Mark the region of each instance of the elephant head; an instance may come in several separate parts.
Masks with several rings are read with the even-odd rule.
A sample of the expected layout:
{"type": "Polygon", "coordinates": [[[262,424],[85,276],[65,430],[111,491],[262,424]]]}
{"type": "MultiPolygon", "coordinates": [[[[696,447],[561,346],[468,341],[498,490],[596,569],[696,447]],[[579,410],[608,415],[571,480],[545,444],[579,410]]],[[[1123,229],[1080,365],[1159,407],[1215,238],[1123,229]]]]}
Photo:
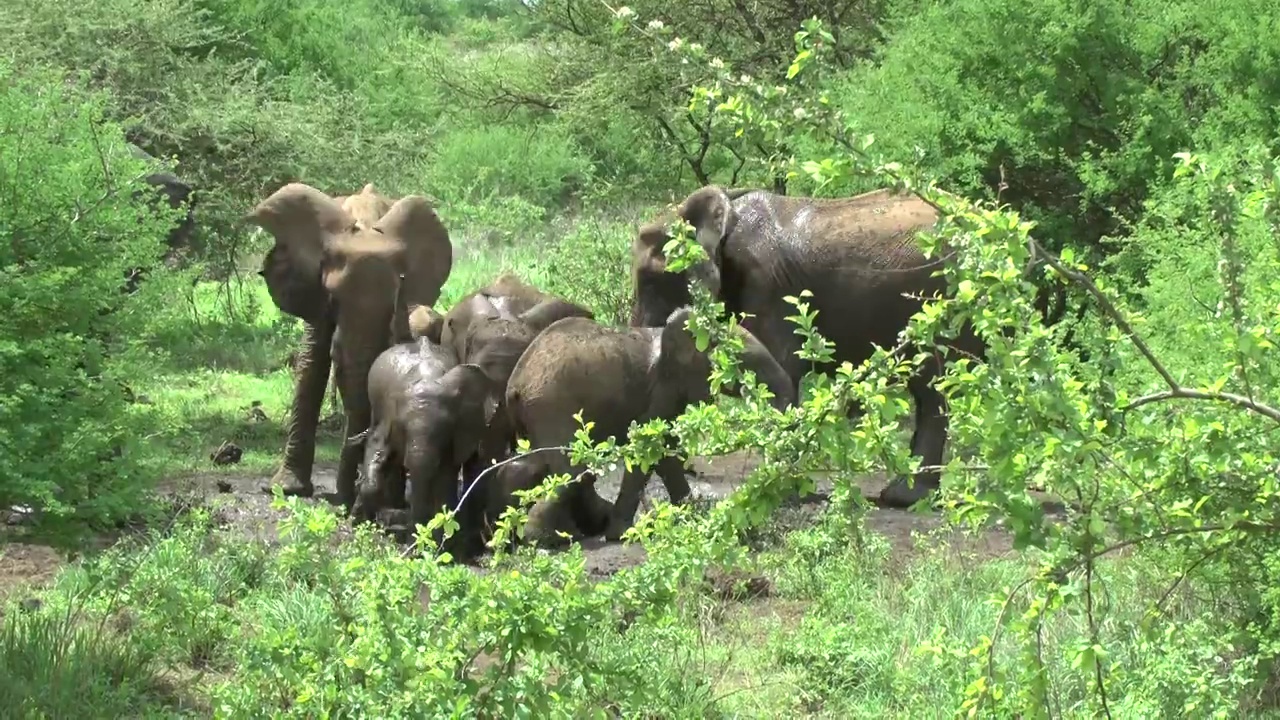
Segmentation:
{"type": "MultiPolygon", "coordinates": [[[[690,307],[683,307],[671,313],[661,330],[652,366],[655,376],[649,416],[671,418],[682,412],[685,406],[711,399],[709,379],[711,366],[707,351],[698,351],[693,334],[685,327],[692,311],[690,307]]],[[[741,368],[752,372],[773,394],[771,404],[781,412],[795,402],[795,388],[787,373],[763,344],[751,333],[741,326],[735,326],[734,330],[742,340],[744,345],[740,358],[741,368]]],[[[727,392],[736,393],[738,388],[729,388],[727,392]]]]}
{"type": "Polygon", "coordinates": [[[405,275],[406,301],[433,304],[452,267],[452,251],[448,233],[425,197],[411,195],[398,200],[381,215],[374,215],[386,200],[373,194],[369,185],[359,194],[346,197],[344,202],[355,214],[322,192],[302,183],[291,183],[261,202],[245,219],[269,232],[276,241],[264,260],[260,273],[266,281],[273,300],[283,311],[314,323],[323,321],[332,299],[340,306],[381,307],[389,320],[393,299],[378,289],[386,288],[401,269],[405,275]],[[369,297],[383,296],[369,303],[369,297]]]}
{"type": "Polygon", "coordinates": [[[439,344],[443,317],[430,306],[420,305],[408,309],[408,327],[411,338],[416,341],[424,338],[431,342],[439,344]]]}
{"type": "Polygon", "coordinates": [[[635,297],[630,324],[634,327],[655,327],[663,325],[672,312],[693,302],[688,285],[690,278],[699,282],[718,300],[722,296],[723,243],[737,222],[731,202],[753,191],[749,189],[723,189],[717,186],[708,186],[696,191],[677,207],[676,214],[695,228],[695,238],[708,257],[685,271],[668,273],[664,247],[672,238],[666,222],[646,223],[640,227],[632,247],[632,275],[635,297]]]}

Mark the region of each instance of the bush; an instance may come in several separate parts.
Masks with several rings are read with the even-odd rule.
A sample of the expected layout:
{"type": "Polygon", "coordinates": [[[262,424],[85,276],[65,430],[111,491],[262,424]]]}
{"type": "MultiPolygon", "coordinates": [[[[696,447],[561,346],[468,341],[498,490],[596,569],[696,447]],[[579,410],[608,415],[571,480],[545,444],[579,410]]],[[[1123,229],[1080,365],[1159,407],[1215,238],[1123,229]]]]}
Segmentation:
{"type": "Polygon", "coordinates": [[[105,100],[100,94],[83,94],[46,71],[19,75],[8,62],[0,64],[0,191],[7,200],[0,211],[0,444],[0,507],[27,503],[57,518],[69,517],[106,523],[135,509],[144,485],[133,450],[146,427],[144,417],[127,403],[122,386],[129,371],[110,351],[129,341],[141,309],[121,289],[127,268],[154,268],[164,248],[164,237],[181,212],[149,205],[130,194],[153,191],[141,179],[146,167],[129,155],[120,127],[103,119],[105,100]]]}
{"type": "Polygon", "coordinates": [[[443,136],[433,153],[432,168],[425,182],[446,202],[484,203],[503,197],[516,196],[547,210],[562,206],[571,195],[585,185],[591,177],[591,165],[582,158],[571,139],[551,126],[516,127],[508,125],[491,125],[477,128],[459,128],[443,136]]]}

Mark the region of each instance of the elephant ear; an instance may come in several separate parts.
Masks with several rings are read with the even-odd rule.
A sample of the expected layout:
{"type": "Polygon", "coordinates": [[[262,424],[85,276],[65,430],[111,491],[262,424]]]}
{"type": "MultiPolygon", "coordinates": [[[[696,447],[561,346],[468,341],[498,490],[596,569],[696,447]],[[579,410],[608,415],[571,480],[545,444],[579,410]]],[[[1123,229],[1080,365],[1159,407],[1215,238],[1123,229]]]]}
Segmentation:
{"type": "Polygon", "coordinates": [[[414,304],[433,305],[437,302],[441,288],[450,274],[452,265],[452,246],[448,231],[430,202],[421,195],[409,195],[395,202],[373,227],[375,231],[399,243],[403,254],[400,265],[406,274],[406,302],[414,304]]]}
{"type": "Polygon", "coordinates": [[[736,223],[736,215],[733,209],[730,198],[722,187],[710,185],[699,189],[686,198],[677,211],[680,217],[694,227],[697,241],[706,253],[711,262],[717,266],[721,264],[721,250],[723,242],[736,223]]]}
{"type": "Polygon", "coordinates": [[[454,458],[459,460],[467,458],[479,447],[485,432],[496,410],[496,403],[489,392],[489,383],[484,371],[476,364],[460,364],[449,370],[445,377],[449,379],[448,387],[457,421],[453,438],[453,448],[454,458]]]}
{"type": "Polygon", "coordinates": [[[271,234],[278,245],[285,250],[302,273],[309,275],[318,275],[325,260],[327,247],[332,238],[354,232],[357,220],[328,195],[310,186],[300,183],[289,183],[258,204],[244,219],[271,234]]]}
{"type": "Polygon", "coordinates": [[[569,317],[581,317],[594,320],[595,316],[591,310],[561,298],[550,298],[540,302],[517,317],[521,322],[536,333],[541,331],[556,321],[569,317]]]}

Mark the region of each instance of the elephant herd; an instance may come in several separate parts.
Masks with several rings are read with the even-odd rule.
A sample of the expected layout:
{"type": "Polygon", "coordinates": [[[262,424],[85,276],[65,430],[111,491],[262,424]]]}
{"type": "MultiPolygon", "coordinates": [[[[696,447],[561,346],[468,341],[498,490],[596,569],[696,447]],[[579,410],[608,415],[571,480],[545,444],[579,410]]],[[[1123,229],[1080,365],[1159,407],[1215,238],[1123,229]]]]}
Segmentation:
{"type": "MultiPolygon", "coordinates": [[[[663,245],[672,237],[665,222],[644,224],[631,245],[635,304],[627,328],[601,324],[590,310],[532,286],[510,272],[469,293],[442,315],[434,307],[453,266],[450,235],[428,200],[415,194],[392,201],[368,185],[354,195],[333,197],[301,183],[291,183],[260,202],[245,218],[275,238],[259,272],[279,310],[304,320],[305,331],[282,466],[271,481],[290,495],[310,496],[316,426],[331,371],[343,406],[346,426],[337,479],[338,500],[360,521],[408,516],[409,525],[424,524],[443,507],[457,508],[459,528],[451,549],[465,553],[477,549],[485,530],[522,490],[532,488],[549,475],[574,470],[560,448],[571,445],[579,426],[575,414],[593,423],[592,438],[625,440],[630,422],[676,418],[689,404],[709,399],[709,361],[685,327],[690,311],[690,282],[702,283],[731,313],[748,313],[737,328],[745,344],[742,361],[771,392],[778,410],[798,402],[800,380],[807,370],[784,297],[811,290],[816,329],[835,345],[837,361],[859,364],[879,345],[891,348],[925,296],[945,290],[936,263],[918,250],[912,236],[937,224],[939,213],[921,199],[884,190],[841,199],[815,199],[706,186],[689,195],[677,208],[708,257],[685,273],[666,272],[663,245]],[[527,438],[535,452],[516,457],[516,438],[527,438]]],[[[554,543],[557,533],[618,539],[632,524],[649,473],[628,470],[614,502],[601,498],[589,473],[532,507],[525,540],[554,543]]],[[[882,505],[912,505],[937,487],[948,425],[942,398],[931,385],[944,360],[940,356],[909,381],[917,412],[911,450],[923,460],[913,485],[899,476],[881,494],[882,505]]],[[[668,457],[653,468],[677,503],[691,492],[682,462],[668,457]]],[[[968,329],[949,346],[978,355],[983,347],[968,329]]]]}

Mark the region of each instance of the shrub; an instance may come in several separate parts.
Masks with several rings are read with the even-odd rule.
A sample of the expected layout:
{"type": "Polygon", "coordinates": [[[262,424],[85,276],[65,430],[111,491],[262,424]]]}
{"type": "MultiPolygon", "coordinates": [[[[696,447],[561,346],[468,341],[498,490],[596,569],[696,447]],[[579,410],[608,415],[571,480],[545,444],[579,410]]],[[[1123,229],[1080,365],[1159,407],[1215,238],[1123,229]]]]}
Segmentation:
{"type": "Polygon", "coordinates": [[[47,71],[19,75],[7,61],[0,67],[0,192],[7,199],[0,210],[0,429],[0,507],[26,503],[47,512],[46,519],[70,517],[103,522],[119,518],[137,506],[138,494],[145,486],[132,451],[145,427],[144,418],[127,403],[122,386],[128,371],[110,351],[128,341],[140,315],[133,298],[121,292],[127,268],[154,268],[163,250],[164,237],[181,211],[150,206],[130,194],[153,191],[141,179],[146,167],[129,155],[120,127],[103,119],[104,99],[100,94],[84,94],[47,71]]]}

